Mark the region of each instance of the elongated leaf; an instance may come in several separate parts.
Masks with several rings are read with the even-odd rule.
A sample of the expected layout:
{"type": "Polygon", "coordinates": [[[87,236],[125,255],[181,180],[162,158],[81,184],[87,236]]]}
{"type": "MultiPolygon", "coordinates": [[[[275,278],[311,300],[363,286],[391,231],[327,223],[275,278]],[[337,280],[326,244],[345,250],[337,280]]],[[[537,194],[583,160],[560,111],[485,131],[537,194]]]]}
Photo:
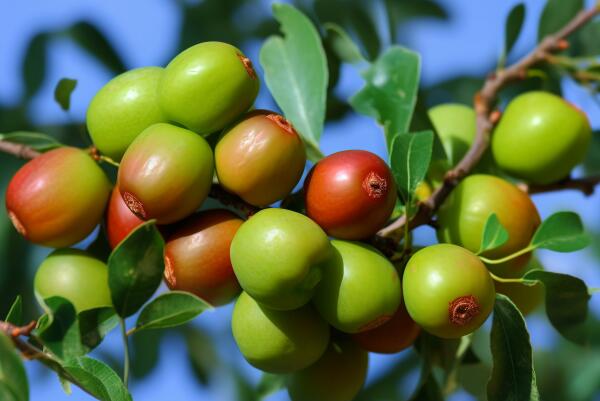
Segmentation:
{"type": "Polygon", "coordinates": [[[443,401],[444,397],[440,387],[435,378],[431,372],[425,374],[427,375],[423,378],[421,378],[421,382],[418,386],[414,395],[410,399],[410,401],[443,401]]]}
{"type": "Polygon", "coordinates": [[[68,78],[62,78],[56,85],[54,93],[54,97],[56,101],[64,111],[68,111],[70,108],[70,103],[71,95],[77,85],[77,80],[68,78]]]}
{"type": "Polygon", "coordinates": [[[493,359],[493,368],[487,391],[489,401],[538,401],[539,397],[533,363],[532,349],[529,336],[523,316],[509,298],[501,294],[496,294],[491,335],[491,348],[493,359]]]}
{"type": "Polygon", "coordinates": [[[42,152],[63,146],[58,140],[51,136],[43,133],[27,131],[16,131],[11,133],[0,134],[0,141],[5,141],[23,144],[42,152]]]}
{"type": "Polygon", "coordinates": [[[0,399],[5,400],[28,401],[29,397],[29,387],[25,370],[21,361],[15,350],[13,343],[4,333],[0,332],[0,399]]]}
{"type": "MultiPolygon", "coordinates": [[[[600,40],[597,39],[600,37],[600,21],[592,21],[573,34],[571,41],[572,43],[571,49],[572,53],[580,57],[586,57],[584,56],[592,57],[600,55],[600,40]]],[[[597,154],[590,152],[590,156],[597,154]]],[[[595,71],[598,72],[597,66],[595,71]]]]}
{"type": "Polygon", "coordinates": [[[260,53],[260,61],[264,71],[266,83],[279,107],[301,135],[306,143],[308,156],[312,161],[316,161],[322,157],[319,147],[319,142],[323,129],[325,115],[326,95],[328,76],[326,56],[318,32],[309,19],[291,5],[275,3],[273,7],[274,16],[280,23],[284,37],[278,36],[271,36],[264,44],[260,53]]]}
{"type": "Polygon", "coordinates": [[[356,112],[375,118],[384,128],[388,150],[392,148],[393,139],[397,136],[408,132],[415,106],[420,77],[420,56],[416,53],[403,47],[393,46],[384,53],[366,70],[362,74],[366,82],[365,86],[349,100],[356,112]]]}
{"type": "Polygon", "coordinates": [[[412,198],[418,184],[425,178],[431,159],[433,144],[433,131],[423,131],[411,134],[404,134],[397,136],[392,144],[391,153],[390,157],[392,170],[401,196],[407,205],[412,198]]]}
{"type": "Polygon", "coordinates": [[[507,19],[505,29],[505,37],[504,42],[503,59],[510,53],[520,34],[522,29],[524,20],[525,20],[526,8],[524,3],[520,3],[512,8],[507,19]]]}
{"type": "Polygon", "coordinates": [[[12,324],[18,326],[22,325],[22,299],[20,295],[18,295],[12,305],[4,320],[4,321],[12,324]]]}
{"type": "Polygon", "coordinates": [[[173,327],[183,324],[191,320],[206,310],[213,307],[196,296],[187,292],[175,291],[171,291],[157,297],[143,308],[138,318],[135,330],[137,331],[162,328],[173,327]]]}
{"type": "Polygon", "coordinates": [[[326,32],[326,37],[325,39],[328,45],[333,51],[339,59],[347,63],[352,63],[352,64],[364,62],[366,61],[358,47],[342,27],[334,23],[326,23],[322,25],[326,32]]]}
{"type": "Polygon", "coordinates": [[[86,390],[102,401],[130,401],[133,399],[119,377],[109,366],[98,360],[86,357],[81,357],[63,364],[63,368],[76,379],[78,383],[86,390]]]}
{"type": "Polygon", "coordinates": [[[199,382],[204,385],[208,384],[212,374],[214,374],[216,368],[220,366],[221,362],[216,351],[217,347],[214,343],[214,338],[202,329],[191,325],[184,326],[183,332],[190,364],[195,375],[199,382]]]}
{"type": "Polygon", "coordinates": [[[572,252],[587,247],[590,243],[590,238],[584,231],[583,225],[580,218],[576,213],[570,212],[557,212],[544,220],[535,233],[532,240],[531,245],[537,248],[544,248],[559,252],[572,252]]]}
{"type": "Polygon", "coordinates": [[[268,373],[263,373],[256,390],[258,400],[262,400],[273,394],[282,390],[285,386],[286,379],[285,375],[268,373]]]}
{"type": "Polygon", "coordinates": [[[538,29],[538,42],[548,35],[555,33],[562,28],[583,8],[584,4],[583,0],[547,0],[546,5],[542,13],[538,29]]]}
{"type": "Polygon", "coordinates": [[[588,304],[590,297],[586,284],[581,280],[573,276],[541,270],[533,270],[526,273],[524,278],[530,280],[540,280],[545,286],[546,312],[551,323],[562,336],[573,342],[584,345],[588,343],[589,339],[588,335],[583,329],[588,313],[588,304]]]}
{"type": "Polygon", "coordinates": [[[109,285],[114,308],[120,316],[125,318],[137,312],[144,303],[149,300],[160,284],[164,269],[163,251],[164,247],[164,241],[155,226],[154,220],[139,226],[122,242],[115,248],[108,259],[109,275],[109,285]]]}
{"type": "Polygon", "coordinates": [[[75,24],[67,30],[67,34],[83,49],[109,69],[115,74],[119,74],[127,70],[119,55],[100,30],[93,24],[89,22],[83,21],[75,24]]]}
{"type": "Polygon", "coordinates": [[[105,307],[83,311],[78,315],[78,319],[81,341],[84,345],[92,349],[99,345],[108,333],[118,326],[119,320],[113,308],[105,307]]]}
{"type": "Polygon", "coordinates": [[[25,88],[24,99],[31,99],[39,90],[44,82],[46,76],[47,56],[47,51],[50,35],[46,33],[38,33],[29,42],[22,64],[23,80],[25,88]]]}
{"type": "Polygon", "coordinates": [[[492,213],[486,221],[483,232],[481,245],[479,250],[477,254],[480,254],[488,250],[494,249],[499,247],[508,241],[509,237],[508,231],[503,227],[495,213],[492,213]]]}

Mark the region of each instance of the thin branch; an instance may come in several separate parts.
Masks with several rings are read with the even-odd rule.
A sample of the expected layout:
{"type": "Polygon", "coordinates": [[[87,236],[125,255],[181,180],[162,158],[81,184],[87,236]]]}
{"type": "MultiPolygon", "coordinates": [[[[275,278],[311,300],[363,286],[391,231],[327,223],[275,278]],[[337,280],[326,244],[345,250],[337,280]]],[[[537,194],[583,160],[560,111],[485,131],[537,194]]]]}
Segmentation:
{"type": "Polygon", "coordinates": [[[261,208],[249,204],[237,196],[230,193],[226,191],[218,184],[213,184],[210,191],[209,195],[210,197],[219,201],[226,206],[230,206],[238,210],[243,213],[247,218],[258,212],[261,208]]]}
{"type": "Polygon", "coordinates": [[[600,175],[596,176],[575,179],[571,178],[554,183],[544,185],[522,184],[519,187],[530,194],[542,193],[566,190],[576,190],[581,191],[584,195],[589,196],[593,195],[597,186],[600,185],[600,175]]]}
{"type": "Polygon", "coordinates": [[[26,145],[7,141],[0,140],[0,152],[8,153],[17,157],[21,159],[32,159],[40,155],[41,153],[26,145]]]}
{"type": "Polygon", "coordinates": [[[556,33],[548,36],[542,40],[536,48],[513,65],[489,75],[482,88],[475,97],[474,104],[477,117],[477,132],[473,143],[463,159],[452,169],[447,172],[442,183],[425,202],[419,203],[417,213],[408,221],[402,217],[380,230],[379,236],[392,238],[399,242],[405,225],[408,224],[409,229],[428,224],[437,210],[455,187],[465,176],[469,174],[481,159],[489,146],[491,132],[498,118],[498,112],[494,109],[499,92],[509,83],[525,79],[528,70],[532,67],[547,60],[549,55],[568,48],[567,37],[582,27],[600,13],[600,5],[595,7],[579,12],[569,23],[556,33]]]}

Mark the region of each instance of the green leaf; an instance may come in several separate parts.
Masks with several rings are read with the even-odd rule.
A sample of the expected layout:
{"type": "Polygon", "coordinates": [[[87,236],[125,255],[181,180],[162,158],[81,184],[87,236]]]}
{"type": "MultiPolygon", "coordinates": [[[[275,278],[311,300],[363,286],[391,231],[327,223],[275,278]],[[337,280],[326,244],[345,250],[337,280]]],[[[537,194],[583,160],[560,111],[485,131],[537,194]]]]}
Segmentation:
{"type": "Polygon", "coordinates": [[[509,400],[520,401],[538,401],[539,397],[533,363],[532,349],[529,336],[523,316],[509,298],[501,294],[496,294],[491,335],[491,348],[493,359],[493,365],[492,374],[488,383],[487,393],[489,401],[505,401],[509,400]]]}
{"type": "Polygon", "coordinates": [[[221,363],[219,359],[213,337],[202,329],[191,325],[186,325],[183,330],[187,351],[192,369],[199,382],[204,385],[208,384],[212,374],[216,372],[221,363]]]}
{"type": "Polygon", "coordinates": [[[133,399],[119,377],[109,366],[98,360],[86,357],[81,357],[63,364],[63,368],[72,376],[76,379],[78,385],[79,385],[95,397],[102,401],[130,401],[133,399]]]}
{"type": "Polygon", "coordinates": [[[334,23],[324,23],[323,27],[326,33],[325,40],[329,47],[339,59],[347,63],[356,64],[366,61],[358,47],[342,27],[334,23]]]}
{"type": "Polygon", "coordinates": [[[495,213],[492,213],[488,218],[484,226],[483,234],[481,243],[479,251],[477,253],[478,255],[488,250],[494,249],[499,247],[508,241],[509,237],[508,231],[503,227],[495,213]]]}
{"type": "Polygon", "coordinates": [[[592,21],[585,25],[579,30],[573,34],[571,41],[572,44],[570,49],[573,54],[579,57],[592,57],[600,55],[600,40],[597,39],[600,37],[600,21],[592,21]]]}
{"type": "Polygon", "coordinates": [[[161,235],[156,228],[153,220],[139,226],[113,250],[108,260],[109,274],[109,284],[113,304],[119,316],[125,318],[137,312],[152,296],[161,282],[164,270],[164,261],[163,257],[164,241],[161,235]]]}
{"type": "Polygon", "coordinates": [[[107,307],[104,307],[83,311],[78,315],[78,319],[81,341],[84,345],[92,349],[99,345],[108,333],[118,326],[119,320],[113,308],[107,307]]]}
{"type": "Polygon", "coordinates": [[[524,279],[541,281],[545,286],[546,310],[549,321],[561,335],[569,340],[582,345],[588,343],[589,339],[588,335],[583,329],[588,313],[588,302],[590,298],[586,284],[581,280],[573,276],[541,270],[533,270],[528,272],[524,275],[524,279]]]}
{"type": "Polygon", "coordinates": [[[173,327],[183,324],[193,319],[207,309],[212,309],[212,306],[195,295],[186,292],[178,291],[170,291],[159,296],[153,300],[143,308],[139,316],[136,324],[135,331],[173,327]]]}
{"type": "Polygon", "coordinates": [[[439,385],[436,380],[432,372],[421,372],[427,376],[421,378],[421,381],[417,388],[415,393],[410,399],[410,401],[444,401],[444,397],[439,385]]]}
{"type": "Polygon", "coordinates": [[[504,47],[503,54],[504,59],[510,53],[520,34],[522,29],[525,18],[526,12],[526,8],[524,3],[520,3],[513,7],[510,12],[506,22],[504,47]]]}
{"type": "Polygon", "coordinates": [[[70,109],[70,101],[72,92],[76,88],[77,84],[77,80],[68,78],[62,78],[57,84],[55,88],[54,95],[55,100],[65,112],[70,109]]]}
{"type": "Polygon", "coordinates": [[[23,74],[23,80],[25,89],[24,98],[25,100],[30,99],[39,91],[46,77],[47,55],[47,51],[50,35],[46,33],[38,33],[30,40],[23,60],[21,66],[21,70],[23,74]]]}
{"type": "Polygon", "coordinates": [[[0,141],[5,141],[23,144],[28,146],[38,151],[42,152],[63,146],[57,139],[49,135],[37,132],[25,131],[16,131],[4,134],[0,134],[0,141]]]}
{"type": "Polygon", "coordinates": [[[259,382],[257,386],[257,396],[258,400],[262,400],[275,393],[285,388],[286,379],[286,375],[267,373],[263,373],[259,382]]]}
{"type": "Polygon", "coordinates": [[[394,140],[392,144],[390,159],[391,159],[391,166],[400,194],[407,206],[413,196],[418,184],[425,178],[431,159],[433,144],[433,131],[423,131],[415,133],[398,135],[394,140]]]}
{"type": "Polygon", "coordinates": [[[309,160],[318,161],[322,156],[319,147],[319,141],[324,127],[327,84],[328,80],[327,59],[318,32],[309,19],[294,7],[290,5],[275,3],[273,7],[274,16],[280,23],[284,36],[272,36],[265,41],[260,53],[260,61],[264,71],[266,84],[278,105],[300,134],[306,143],[309,160]]]}
{"type": "Polygon", "coordinates": [[[4,333],[0,332],[0,399],[5,400],[28,401],[29,397],[29,387],[26,374],[21,359],[17,354],[14,346],[12,342],[4,333]]]}
{"type": "Polygon", "coordinates": [[[535,248],[541,248],[548,249],[559,252],[571,252],[585,248],[590,244],[590,238],[584,231],[583,225],[580,218],[576,213],[570,212],[557,212],[544,220],[535,233],[532,239],[531,246],[535,248]]]}
{"type": "Polygon", "coordinates": [[[393,139],[398,135],[407,133],[415,107],[420,77],[420,56],[416,53],[403,47],[393,46],[380,56],[362,75],[366,82],[365,86],[350,99],[351,106],[359,113],[375,118],[384,128],[388,150],[392,148],[393,139]]]}
{"type": "Polygon", "coordinates": [[[4,321],[12,324],[18,326],[22,325],[22,299],[21,295],[18,295],[12,305],[4,320],[4,321]]]}
{"type": "Polygon", "coordinates": [[[565,26],[584,6],[583,0],[547,0],[546,5],[542,13],[538,29],[538,42],[540,42],[547,36],[555,33],[565,26]]]}
{"type": "Polygon", "coordinates": [[[126,71],[126,67],[117,52],[103,34],[96,26],[89,22],[82,21],[73,25],[67,30],[67,34],[83,49],[109,69],[115,74],[119,74],[126,71]]]}

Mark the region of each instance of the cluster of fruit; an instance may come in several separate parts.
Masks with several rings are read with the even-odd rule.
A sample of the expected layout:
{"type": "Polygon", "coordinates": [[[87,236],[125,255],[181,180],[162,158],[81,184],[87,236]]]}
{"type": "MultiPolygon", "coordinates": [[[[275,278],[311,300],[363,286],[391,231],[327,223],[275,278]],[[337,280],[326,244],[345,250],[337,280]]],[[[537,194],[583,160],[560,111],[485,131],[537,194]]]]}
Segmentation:
{"type": "MultiPolygon", "coordinates": [[[[111,305],[106,265],[84,252],[67,248],[86,238],[102,220],[110,245],[114,248],[143,221],[155,218],[165,239],[165,281],[169,288],[191,292],[214,305],[223,305],[237,298],[232,317],[232,332],[241,352],[251,364],[264,371],[289,374],[288,388],[293,400],[351,400],[361,388],[366,376],[368,352],[395,353],[413,344],[422,329],[438,337],[455,338],[475,331],[492,311],[496,291],[511,293],[524,312],[531,309],[533,296],[522,296],[522,290],[493,283],[487,267],[477,255],[487,218],[494,212],[509,234],[509,242],[482,255],[496,260],[526,248],[541,219],[529,196],[507,180],[488,174],[471,175],[461,182],[438,212],[438,244],[416,251],[405,266],[395,266],[377,250],[359,241],[369,239],[388,222],[398,199],[392,172],[383,160],[368,151],[350,150],[332,154],[315,164],[303,184],[305,214],[281,208],[264,208],[245,221],[231,211],[221,209],[197,211],[208,196],[215,174],[222,188],[260,209],[285,198],[299,182],[307,162],[303,141],[289,122],[275,112],[251,109],[260,86],[250,61],[237,49],[225,43],[209,42],[196,45],[177,55],[166,68],[151,67],[132,70],[113,79],[92,99],[87,116],[88,129],[97,150],[120,163],[115,189],[89,152],[69,147],[54,149],[25,164],[11,180],[6,195],[7,212],[18,232],[34,243],[57,248],[41,265],[35,277],[35,292],[40,299],[58,295],[70,300],[78,311],[111,305]],[[212,148],[204,137],[218,137],[212,148]]],[[[564,178],[584,156],[591,136],[586,117],[556,96],[534,92],[520,96],[509,105],[494,134],[492,146],[493,159],[503,171],[532,183],[548,183],[564,178]]],[[[460,158],[473,141],[475,114],[465,106],[443,105],[432,110],[430,117],[451,160],[460,158]]],[[[521,276],[531,257],[527,254],[515,260],[489,268],[501,276],[521,276]]],[[[435,185],[435,167],[429,180],[435,185]]]]}

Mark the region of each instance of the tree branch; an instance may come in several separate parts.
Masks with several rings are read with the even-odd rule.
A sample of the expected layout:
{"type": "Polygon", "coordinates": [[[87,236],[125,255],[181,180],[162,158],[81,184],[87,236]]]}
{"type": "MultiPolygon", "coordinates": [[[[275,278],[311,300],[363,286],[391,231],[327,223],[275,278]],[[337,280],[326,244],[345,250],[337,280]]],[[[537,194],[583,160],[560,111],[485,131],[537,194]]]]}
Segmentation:
{"type": "Polygon", "coordinates": [[[0,152],[8,153],[17,157],[21,159],[32,159],[40,155],[41,153],[26,145],[7,141],[0,140],[0,152]]]}
{"type": "Polygon", "coordinates": [[[589,196],[594,194],[596,186],[600,184],[600,175],[596,176],[592,176],[583,178],[575,179],[570,178],[554,183],[543,185],[524,184],[518,185],[521,189],[530,194],[533,194],[566,190],[576,190],[581,191],[584,195],[589,196]]]}
{"type": "MultiPolygon", "coordinates": [[[[567,37],[587,23],[600,13],[600,5],[595,7],[579,12],[569,23],[556,33],[548,36],[541,41],[537,47],[519,61],[507,68],[498,71],[488,76],[482,88],[475,96],[474,103],[477,119],[477,131],[473,144],[460,162],[452,169],[447,172],[442,183],[425,202],[419,203],[417,213],[408,221],[403,216],[379,231],[378,236],[391,238],[396,241],[400,240],[405,225],[408,224],[410,229],[429,223],[437,210],[455,187],[465,176],[469,174],[481,159],[489,146],[491,132],[499,116],[494,109],[499,92],[508,84],[525,78],[528,70],[539,63],[546,61],[547,57],[553,53],[564,50],[568,47],[567,37]]],[[[546,186],[547,190],[563,189],[560,182],[552,186],[546,186]]],[[[569,181],[569,185],[581,188],[582,183],[569,181]]],[[[542,188],[531,187],[531,190],[538,190],[542,188]]],[[[598,183],[592,180],[594,185],[598,183]]]]}

